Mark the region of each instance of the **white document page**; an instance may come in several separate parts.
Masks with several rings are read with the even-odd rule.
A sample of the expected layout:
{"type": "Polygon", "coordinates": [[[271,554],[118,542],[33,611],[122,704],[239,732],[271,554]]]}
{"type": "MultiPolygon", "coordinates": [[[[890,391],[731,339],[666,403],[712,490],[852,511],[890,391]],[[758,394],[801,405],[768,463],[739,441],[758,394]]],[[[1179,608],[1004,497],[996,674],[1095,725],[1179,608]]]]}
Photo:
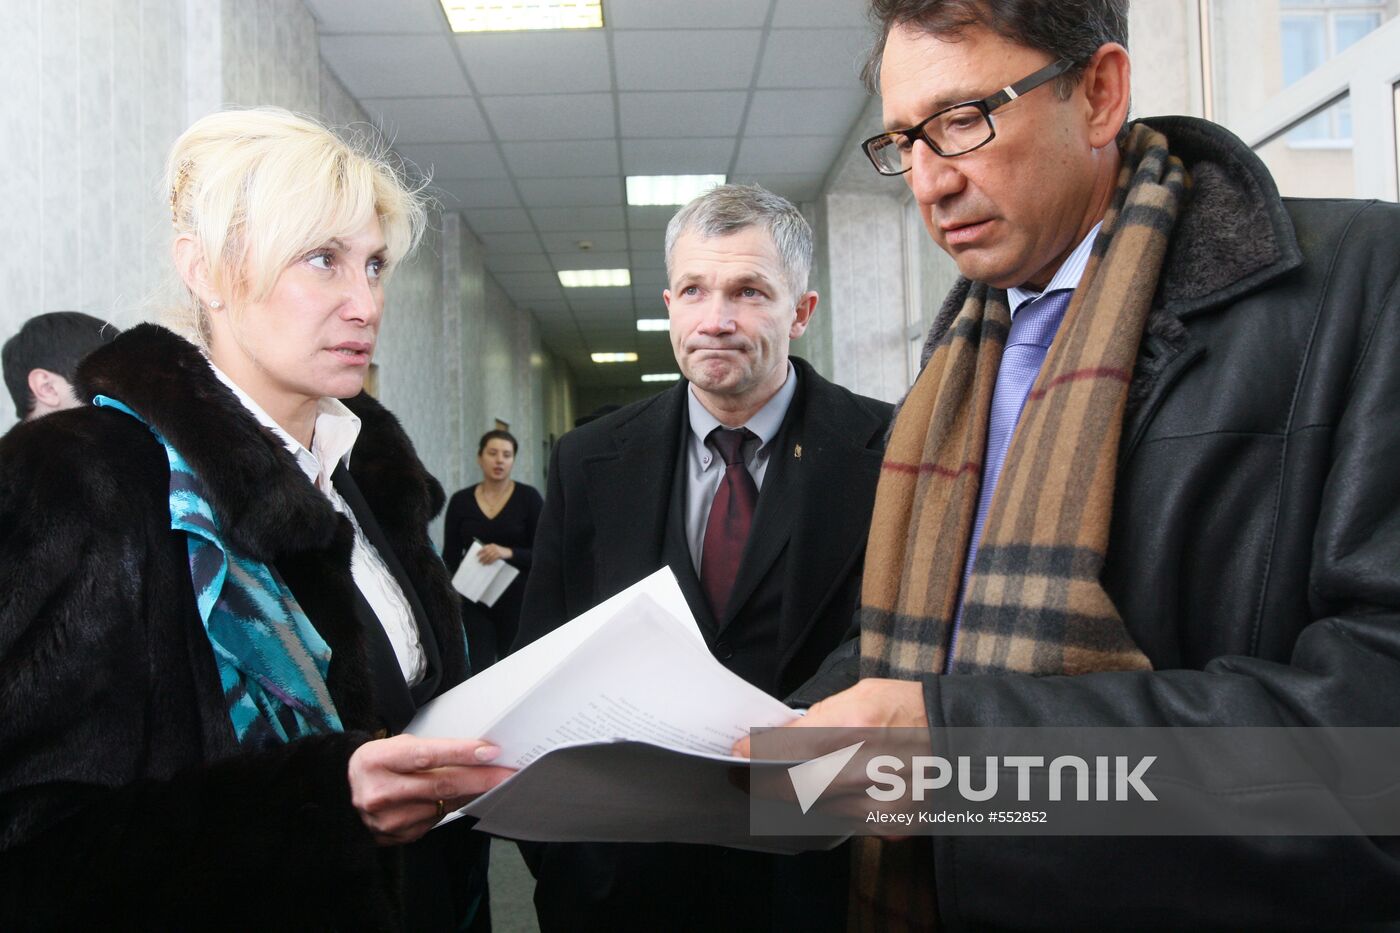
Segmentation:
{"type": "Polygon", "coordinates": [[[406,731],[415,735],[434,737],[478,738],[525,694],[543,680],[579,644],[637,595],[645,594],[682,624],[682,629],[703,648],[703,638],[670,568],[662,568],[547,635],[508,656],[433,700],[420,709],[406,731]]]}
{"type": "Polygon", "coordinates": [[[508,563],[501,558],[487,568],[495,571],[495,575],[487,586],[477,601],[482,604],[489,607],[493,606],[500,597],[519,574],[518,569],[508,563]]]}
{"type": "Polygon", "coordinates": [[[454,588],[463,596],[474,601],[479,601],[482,595],[495,578],[498,571],[496,564],[488,566],[480,563],[478,556],[481,550],[480,542],[474,541],[461,562],[451,581],[454,588]]]}
{"type": "Polygon", "coordinates": [[[701,643],[687,636],[682,625],[647,595],[639,595],[580,643],[540,687],[519,698],[482,736],[501,746],[500,764],[520,769],[554,747],[629,739],[692,753],[728,757],[731,744],[748,734],[749,728],[780,725],[795,719],[795,712],[717,663],[701,643]]]}
{"type": "Polygon", "coordinates": [[[499,764],[521,769],[518,774],[448,818],[473,815],[484,832],[524,839],[697,842],[786,852],[828,847],[836,840],[750,838],[746,783],[731,776],[750,767],[748,760],[730,756],[731,745],[753,727],[782,725],[796,717],[791,709],[718,664],[699,640],[648,596],[639,595],[584,638],[536,689],[528,691],[483,734],[502,748],[499,764]]]}
{"type": "Polygon", "coordinates": [[[438,825],[472,814],[498,835],[530,838],[708,842],[793,852],[822,845],[820,840],[758,840],[747,837],[747,797],[728,776],[750,765],[729,755],[731,745],[751,728],[791,722],[796,713],[718,664],[711,656],[672,573],[665,568],[424,706],[407,731],[417,735],[485,738],[501,747],[498,763],[522,771],[438,825]],[[568,799],[569,807],[550,806],[549,799],[568,799]]]}

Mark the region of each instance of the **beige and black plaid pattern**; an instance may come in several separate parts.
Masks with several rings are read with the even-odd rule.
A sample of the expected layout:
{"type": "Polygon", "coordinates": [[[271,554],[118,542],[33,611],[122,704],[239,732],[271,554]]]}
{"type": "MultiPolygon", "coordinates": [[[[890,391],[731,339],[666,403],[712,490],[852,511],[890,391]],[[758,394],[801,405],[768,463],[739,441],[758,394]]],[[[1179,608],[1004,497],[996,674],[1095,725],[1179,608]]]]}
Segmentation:
{"type": "MultiPolygon", "coordinates": [[[[1121,427],[1128,386],[1169,238],[1190,179],[1161,134],[1139,124],[1124,143],[1118,187],[1081,280],[1016,427],[992,500],[966,595],[952,664],[946,656],[979,491],[991,398],[1010,321],[1005,292],[974,284],[901,408],[888,444],[872,517],[862,591],[862,675],[912,679],[943,672],[1056,674],[1151,669],[1098,581],[1106,553],[1121,427]]],[[[852,929],[868,930],[929,929],[934,926],[933,870],[929,846],[886,845],[873,838],[857,839],[852,929]]]]}

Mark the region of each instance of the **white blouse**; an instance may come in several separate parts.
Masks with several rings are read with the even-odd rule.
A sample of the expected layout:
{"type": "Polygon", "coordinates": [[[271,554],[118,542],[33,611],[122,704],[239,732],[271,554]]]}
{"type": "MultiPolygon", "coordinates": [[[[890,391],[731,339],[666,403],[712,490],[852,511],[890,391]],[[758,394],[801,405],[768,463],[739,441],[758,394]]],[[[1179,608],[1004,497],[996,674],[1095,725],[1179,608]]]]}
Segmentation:
{"type": "Polygon", "coordinates": [[[414,687],[426,674],[426,658],[411,607],[396,579],[364,532],[355,516],[331,482],[331,475],[342,461],[348,468],[352,450],[361,428],[360,419],[337,399],[323,398],[318,404],[311,449],[306,448],[284,430],[248,395],[211,361],[210,366],[214,373],[234,394],[249,412],[284,444],[310,482],[325,495],[334,509],[349,519],[354,531],[351,571],[353,579],[387,634],[406,682],[414,687]]]}

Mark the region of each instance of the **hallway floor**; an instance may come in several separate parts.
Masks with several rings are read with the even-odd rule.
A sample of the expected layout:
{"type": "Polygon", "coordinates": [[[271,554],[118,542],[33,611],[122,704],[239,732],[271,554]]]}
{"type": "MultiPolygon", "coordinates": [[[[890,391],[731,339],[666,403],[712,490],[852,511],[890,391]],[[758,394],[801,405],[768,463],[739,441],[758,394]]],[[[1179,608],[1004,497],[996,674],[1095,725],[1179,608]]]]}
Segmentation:
{"type": "Polygon", "coordinates": [[[493,839],[491,845],[489,880],[493,933],[538,933],[539,929],[532,900],[534,880],[522,859],[515,843],[509,840],[493,839]]]}

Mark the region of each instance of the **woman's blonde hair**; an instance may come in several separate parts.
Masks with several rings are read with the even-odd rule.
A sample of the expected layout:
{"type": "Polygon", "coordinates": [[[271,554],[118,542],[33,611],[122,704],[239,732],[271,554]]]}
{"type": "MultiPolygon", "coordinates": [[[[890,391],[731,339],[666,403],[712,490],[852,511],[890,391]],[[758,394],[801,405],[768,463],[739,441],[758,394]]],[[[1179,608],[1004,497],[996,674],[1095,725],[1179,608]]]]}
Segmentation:
{"type": "MultiPolygon", "coordinates": [[[[362,139],[344,139],[313,119],[276,108],[219,111],[195,122],[176,140],[165,166],[165,188],[169,196],[175,238],[191,235],[203,253],[210,285],[218,295],[250,301],[264,300],[282,272],[295,259],[336,236],[350,235],[377,217],[387,246],[388,272],[412,252],[424,229],[426,211],[420,185],[410,184],[385,148],[362,139]]],[[[170,325],[205,347],[209,337],[207,312],[199,296],[185,286],[179,302],[167,315],[170,325]]]]}

